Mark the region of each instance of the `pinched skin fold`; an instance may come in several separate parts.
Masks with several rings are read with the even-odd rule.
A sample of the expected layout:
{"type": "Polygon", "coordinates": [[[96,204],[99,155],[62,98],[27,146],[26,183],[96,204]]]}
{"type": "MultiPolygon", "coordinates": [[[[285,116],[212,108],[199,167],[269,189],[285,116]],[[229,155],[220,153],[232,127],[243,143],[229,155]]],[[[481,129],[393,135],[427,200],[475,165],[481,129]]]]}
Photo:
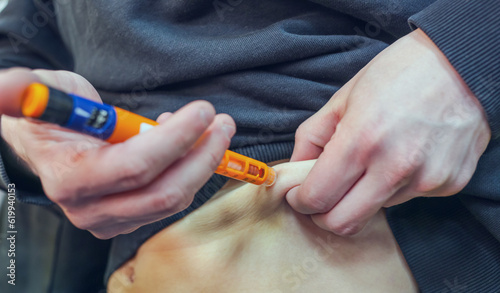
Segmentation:
{"type": "Polygon", "coordinates": [[[297,213],[287,204],[284,197],[287,191],[303,181],[315,161],[280,164],[274,167],[279,178],[271,188],[231,181],[204,205],[178,222],[162,230],[143,244],[134,257],[113,273],[108,284],[108,293],[155,292],[266,292],[277,293],[302,292],[418,292],[416,284],[385,219],[384,211],[380,211],[359,235],[344,238],[321,229],[312,222],[309,216],[297,213]]]}

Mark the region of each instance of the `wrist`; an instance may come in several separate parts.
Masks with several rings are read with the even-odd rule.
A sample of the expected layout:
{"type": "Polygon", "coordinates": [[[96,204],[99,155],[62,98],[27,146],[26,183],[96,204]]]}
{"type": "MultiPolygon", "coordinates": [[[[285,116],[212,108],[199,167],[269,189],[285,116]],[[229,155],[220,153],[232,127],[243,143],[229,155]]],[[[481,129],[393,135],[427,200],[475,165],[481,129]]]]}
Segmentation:
{"type": "MultiPolygon", "coordinates": [[[[473,112],[471,109],[475,109],[481,113],[477,115],[477,119],[481,120],[480,124],[484,124],[487,129],[489,141],[491,136],[491,132],[486,113],[478,98],[473,93],[456,69],[455,69],[446,56],[425,32],[420,29],[415,30],[407,36],[412,39],[413,42],[418,43],[419,47],[426,51],[429,62],[434,63],[433,67],[442,72],[442,74],[448,75],[450,82],[443,85],[444,91],[452,91],[454,94],[454,101],[450,108],[450,112],[457,114],[465,114],[473,112]]],[[[433,74],[433,72],[428,74],[433,74]]]]}

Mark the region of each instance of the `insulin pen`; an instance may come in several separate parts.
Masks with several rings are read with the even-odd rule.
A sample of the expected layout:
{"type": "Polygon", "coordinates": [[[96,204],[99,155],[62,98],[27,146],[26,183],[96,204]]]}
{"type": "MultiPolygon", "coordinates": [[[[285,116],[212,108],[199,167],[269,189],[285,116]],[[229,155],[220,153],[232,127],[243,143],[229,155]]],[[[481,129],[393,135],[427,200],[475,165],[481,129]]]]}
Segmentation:
{"type": "MultiPolygon", "coordinates": [[[[24,90],[22,101],[22,112],[24,116],[52,123],[114,143],[122,142],[135,135],[150,129],[158,124],[157,122],[117,107],[98,103],[72,94],[68,94],[39,83],[33,83],[24,90]]],[[[263,184],[267,186],[273,185],[276,179],[276,174],[273,168],[269,167],[264,163],[228,150],[226,150],[223,158],[215,173],[257,185],[263,184]]]]}

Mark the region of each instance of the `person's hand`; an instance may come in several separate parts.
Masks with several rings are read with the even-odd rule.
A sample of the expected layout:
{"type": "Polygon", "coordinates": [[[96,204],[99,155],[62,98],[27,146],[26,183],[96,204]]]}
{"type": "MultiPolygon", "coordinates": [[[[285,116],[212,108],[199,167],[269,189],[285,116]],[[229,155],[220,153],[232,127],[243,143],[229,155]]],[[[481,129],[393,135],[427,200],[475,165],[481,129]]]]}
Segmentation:
{"type": "MultiPolygon", "coordinates": [[[[27,119],[2,116],[2,136],[41,180],[46,195],[61,208],[75,226],[89,231],[99,238],[108,238],[135,230],[141,226],[161,219],[185,209],[192,201],[195,194],[210,177],[217,167],[235,132],[235,122],[227,115],[216,115],[213,106],[207,102],[200,101],[191,103],[174,113],[164,113],[158,119],[159,125],[122,143],[111,145],[103,141],[50,124],[37,122],[27,119]]],[[[76,94],[100,102],[99,95],[91,85],[82,77],[70,72],[19,69],[0,72],[0,112],[15,117],[21,116],[19,97],[27,85],[33,82],[41,82],[58,89],[76,94]]]]}
{"type": "Polygon", "coordinates": [[[305,182],[287,192],[287,201],[298,212],[311,215],[316,225],[341,235],[355,235],[381,207],[389,207],[417,197],[433,197],[453,195],[463,189],[473,175],[478,161],[490,140],[491,132],[482,108],[478,101],[439,49],[421,30],[416,30],[396,42],[376,57],[342,88],[332,98],[321,110],[302,124],[297,131],[292,161],[319,158],[305,182]]]}

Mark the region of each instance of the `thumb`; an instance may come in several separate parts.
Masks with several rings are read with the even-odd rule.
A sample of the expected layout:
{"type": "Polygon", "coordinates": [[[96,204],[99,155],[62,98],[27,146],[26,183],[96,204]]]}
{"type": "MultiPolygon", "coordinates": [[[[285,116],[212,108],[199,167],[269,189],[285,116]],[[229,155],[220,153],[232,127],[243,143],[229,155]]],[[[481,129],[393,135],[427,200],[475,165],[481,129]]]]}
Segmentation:
{"type": "Polygon", "coordinates": [[[325,146],[330,140],[334,133],[338,124],[345,113],[347,97],[354,83],[352,79],[351,81],[338,90],[328,102],[316,113],[300,125],[296,132],[295,139],[295,144],[291,159],[291,161],[299,161],[317,159],[322,152],[325,146]]]}
{"type": "Polygon", "coordinates": [[[14,68],[0,71],[0,115],[6,115],[14,117],[22,117],[21,107],[22,101],[22,95],[25,90],[31,83],[40,82],[68,93],[73,93],[91,100],[101,102],[99,95],[92,85],[86,79],[79,75],[71,72],[66,71],[32,70],[25,68],[14,68]]]}
{"type": "Polygon", "coordinates": [[[22,101],[21,100],[22,94],[27,87],[32,83],[37,82],[41,82],[40,78],[37,75],[33,74],[31,70],[24,68],[15,68],[11,69],[0,71],[0,114],[3,114],[14,117],[22,117],[21,106],[22,101]]]}
{"type": "Polygon", "coordinates": [[[334,102],[335,95],[328,103],[315,114],[301,124],[298,128],[295,135],[295,144],[291,159],[291,161],[299,161],[315,159],[323,152],[323,148],[331,138],[334,133],[339,120],[339,115],[332,110],[334,102]]]}
{"type": "Polygon", "coordinates": [[[325,146],[330,140],[335,132],[337,126],[347,110],[347,98],[361,75],[366,71],[366,67],[361,70],[334,94],[330,100],[315,114],[301,124],[296,132],[294,149],[292,154],[291,161],[299,161],[317,159],[322,152],[325,146]]]}
{"type": "Polygon", "coordinates": [[[51,87],[55,88],[64,92],[74,94],[90,100],[102,103],[102,101],[98,93],[92,85],[83,77],[75,73],[67,71],[57,71],[45,70],[40,69],[31,71],[37,76],[41,83],[51,87]]]}

